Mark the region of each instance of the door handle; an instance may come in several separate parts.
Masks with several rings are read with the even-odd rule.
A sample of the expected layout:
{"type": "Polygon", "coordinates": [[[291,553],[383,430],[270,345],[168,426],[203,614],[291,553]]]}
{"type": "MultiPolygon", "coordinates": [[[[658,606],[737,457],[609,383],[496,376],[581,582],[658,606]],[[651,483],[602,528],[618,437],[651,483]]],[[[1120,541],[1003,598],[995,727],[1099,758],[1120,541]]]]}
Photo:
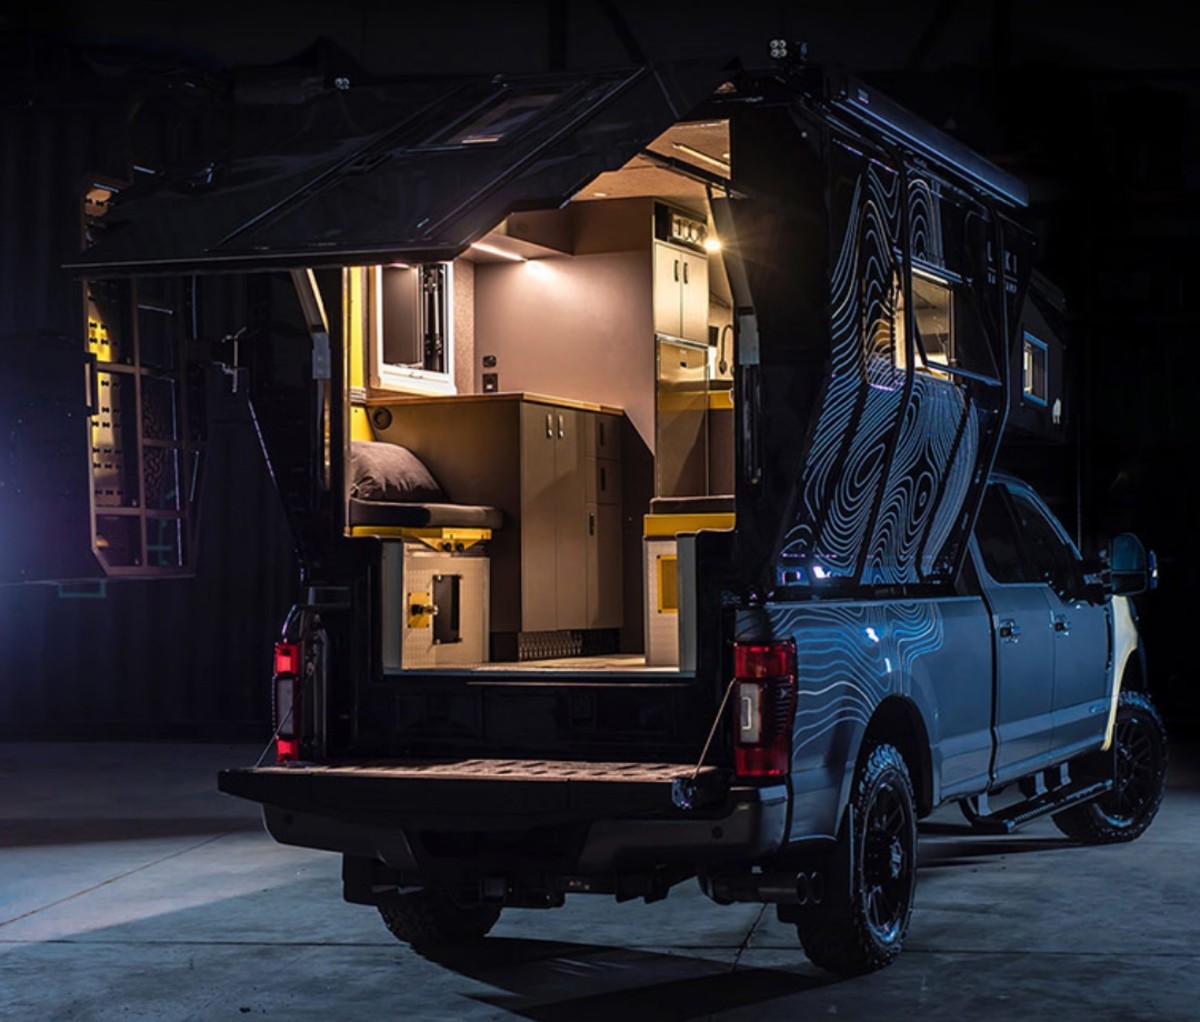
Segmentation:
{"type": "Polygon", "coordinates": [[[558,413],[558,436],[561,440],[565,435],[564,426],[564,417],[562,413],[558,413]]]}
{"type": "Polygon", "coordinates": [[[674,262],[674,279],[677,283],[680,278],[680,262],[677,258],[674,262]]]}
{"type": "Polygon", "coordinates": [[[1007,619],[1000,622],[998,633],[1002,642],[1015,643],[1019,642],[1021,631],[1020,627],[1013,619],[1007,619]]]}
{"type": "Polygon", "coordinates": [[[1066,615],[1054,615],[1052,621],[1052,627],[1056,637],[1067,637],[1070,633],[1070,622],[1066,615]]]}
{"type": "Polygon", "coordinates": [[[553,438],[552,413],[547,413],[545,420],[546,438],[553,438]]]}
{"type": "Polygon", "coordinates": [[[685,285],[689,283],[688,272],[688,264],[685,260],[683,263],[683,282],[685,285]]]}
{"type": "Polygon", "coordinates": [[[595,536],[596,532],[596,513],[589,511],[588,516],[589,536],[595,536]]]}

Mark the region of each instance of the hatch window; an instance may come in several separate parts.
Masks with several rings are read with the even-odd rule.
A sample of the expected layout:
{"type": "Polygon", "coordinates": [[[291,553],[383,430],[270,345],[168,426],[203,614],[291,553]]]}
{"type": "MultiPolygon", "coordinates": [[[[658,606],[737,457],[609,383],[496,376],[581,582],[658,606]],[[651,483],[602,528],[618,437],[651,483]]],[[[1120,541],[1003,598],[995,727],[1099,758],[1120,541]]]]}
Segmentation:
{"type": "Polygon", "coordinates": [[[463,120],[433,136],[423,147],[474,146],[500,144],[524,127],[543,110],[562,95],[562,90],[541,89],[530,92],[504,92],[463,120]]]}

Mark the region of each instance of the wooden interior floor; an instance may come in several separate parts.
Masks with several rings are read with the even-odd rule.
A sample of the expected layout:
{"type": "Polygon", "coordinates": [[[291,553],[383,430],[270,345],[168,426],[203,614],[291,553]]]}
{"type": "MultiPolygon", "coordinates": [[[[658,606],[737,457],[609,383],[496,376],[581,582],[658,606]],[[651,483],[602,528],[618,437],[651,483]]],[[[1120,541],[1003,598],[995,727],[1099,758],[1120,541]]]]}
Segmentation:
{"type": "Polygon", "coordinates": [[[677,666],[647,666],[644,654],[614,654],[600,656],[570,657],[514,662],[497,662],[476,666],[471,670],[485,672],[601,672],[675,674],[680,672],[677,666]]]}

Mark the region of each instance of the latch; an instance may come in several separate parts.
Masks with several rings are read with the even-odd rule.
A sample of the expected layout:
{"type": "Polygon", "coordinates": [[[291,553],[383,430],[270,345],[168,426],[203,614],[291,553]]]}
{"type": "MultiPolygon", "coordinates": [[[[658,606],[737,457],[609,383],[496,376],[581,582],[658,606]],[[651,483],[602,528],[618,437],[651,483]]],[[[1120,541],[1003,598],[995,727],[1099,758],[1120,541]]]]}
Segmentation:
{"type": "Polygon", "coordinates": [[[433,618],[438,614],[438,609],[429,592],[414,592],[409,594],[407,603],[409,608],[408,625],[409,629],[426,628],[431,628],[433,618]]]}

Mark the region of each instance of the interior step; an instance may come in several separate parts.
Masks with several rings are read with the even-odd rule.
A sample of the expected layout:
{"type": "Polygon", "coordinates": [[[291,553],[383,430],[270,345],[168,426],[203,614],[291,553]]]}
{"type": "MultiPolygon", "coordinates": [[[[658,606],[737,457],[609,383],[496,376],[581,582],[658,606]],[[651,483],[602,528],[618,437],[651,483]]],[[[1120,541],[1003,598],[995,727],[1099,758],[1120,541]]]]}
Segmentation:
{"type": "MultiPolygon", "coordinates": [[[[1112,779],[1097,781],[1078,781],[1044,791],[1036,796],[996,811],[973,816],[972,827],[979,832],[989,834],[1010,834],[1022,826],[1040,817],[1059,812],[1068,807],[1094,799],[1112,790],[1112,779]]],[[[986,807],[986,799],[981,804],[986,807]]]]}

